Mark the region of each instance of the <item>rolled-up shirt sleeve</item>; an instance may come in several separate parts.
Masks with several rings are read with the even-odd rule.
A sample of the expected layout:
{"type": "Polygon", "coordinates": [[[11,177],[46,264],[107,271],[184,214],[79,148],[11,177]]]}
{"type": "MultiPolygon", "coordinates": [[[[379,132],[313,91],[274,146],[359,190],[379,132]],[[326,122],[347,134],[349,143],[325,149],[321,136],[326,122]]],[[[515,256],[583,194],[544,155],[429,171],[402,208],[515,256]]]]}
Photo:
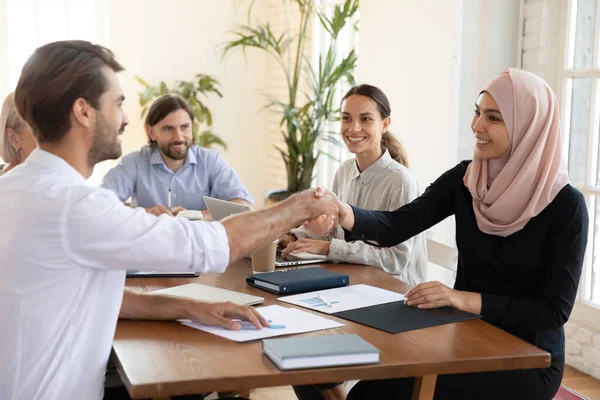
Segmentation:
{"type": "Polygon", "coordinates": [[[241,181],[234,169],[216,152],[214,152],[210,165],[211,187],[210,196],[224,200],[243,199],[254,205],[254,200],[250,193],[241,181]]]}
{"type": "Polygon", "coordinates": [[[157,217],[141,210],[125,206],[108,190],[86,188],[78,199],[64,209],[62,233],[65,250],[78,263],[92,268],[105,269],[130,269],[156,271],[172,271],[223,272],[229,263],[229,244],[225,229],[220,222],[206,222],[175,218],[165,215],[157,217]]]}

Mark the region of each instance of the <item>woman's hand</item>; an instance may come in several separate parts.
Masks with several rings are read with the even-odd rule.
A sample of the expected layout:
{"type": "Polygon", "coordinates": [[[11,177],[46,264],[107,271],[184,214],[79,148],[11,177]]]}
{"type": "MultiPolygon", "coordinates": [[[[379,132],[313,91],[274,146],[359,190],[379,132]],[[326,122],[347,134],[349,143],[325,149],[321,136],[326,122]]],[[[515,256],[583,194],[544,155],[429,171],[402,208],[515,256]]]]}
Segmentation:
{"type": "Polygon", "coordinates": [[[405,304],[423,309],[429,309],[447,306],[456,308],[460,310],[477,314],[481,314],[481,296],[479,293],[460,291],[450,288],[438,281],[433,281],[422,283],[409,290],[405,295],[405,304]]]}
{"type": "Polygon", "coordinates": [[[295,235],[291,233],[289,233],[282,235],[278,240],[278,247],[282,248],[286,248],[287,247],[292,243],[298,240],[298,239],[295,235]]]}
{"type": "Polygon", "coordinates": [[[432,281],[430,282],[422,283],[409,290],[405,295],[405,303],[410,306],[414,306],[419,308],[428,309],[448,306],[458,308],[456,305],[457,297],[459,296],[458,291],[452,289],[438,281],[432,281]]]}
{"type": "Polygon", "coordinates": [[[282,251],[282,255],[284,258],[289,254],[299,253],[302,252],[307,252],[312,254],[327,255],[329,251],[331,243],[330,241],[325,241],[302,238],[290,244],[282,251]]]}

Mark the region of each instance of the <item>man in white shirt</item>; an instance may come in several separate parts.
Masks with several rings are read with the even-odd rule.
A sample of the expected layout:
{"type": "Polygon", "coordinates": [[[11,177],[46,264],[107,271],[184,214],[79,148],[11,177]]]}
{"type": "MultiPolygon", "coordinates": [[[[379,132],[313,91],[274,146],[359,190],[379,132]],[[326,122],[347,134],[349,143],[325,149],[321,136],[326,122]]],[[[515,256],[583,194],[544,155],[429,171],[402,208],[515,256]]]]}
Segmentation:
{"type": "MultiPolygon", "coordinates": [[[[338,215],[337,202],[332,196],[316,197],[314,191],[303,192],[269,209],[233,217],[220,222],[195,222],[163,216],[159,217],[126,206],[109,190],[87,187],[84,180],[90,176],[96,163],[121,156],[120,136],[128,122],[121,106],[124,96],[116,75],[122,68],[108,49],[82,41],[54,42],[38,48],[25,64],[15,92],[15,102],[19,113],[31,126],[40,146],[26,161],[0,179],[0,220],[3,226],[0,241],[0,353],[0,399],[101,399],[103,391],[103,377],[122,300],[126,269],[222,272],[231,261],[266,245],[293,227],[323,214],[338,215]]],[[[149,297],[131,294],[125,296],[120,316],[144,318],[176,318],[182,315],[209,323],[220,323],[235,330],[235,324],[227,318],[243,317],[259,327],[267,323],[250,309],[230,306],[161,307],[149,297]]]]}

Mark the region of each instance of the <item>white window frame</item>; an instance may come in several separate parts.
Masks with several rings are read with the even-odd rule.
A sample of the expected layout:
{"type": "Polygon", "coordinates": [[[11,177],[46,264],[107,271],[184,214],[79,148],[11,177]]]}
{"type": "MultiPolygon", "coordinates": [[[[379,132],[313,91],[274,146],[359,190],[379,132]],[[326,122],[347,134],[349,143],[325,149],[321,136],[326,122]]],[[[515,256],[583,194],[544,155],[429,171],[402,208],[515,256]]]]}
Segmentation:
{"type": "MultiPolygon", "coordinates": [[[[1,102],[8,93],[15,88],[10,86],[9,77],[8,43],[8,33],[7,22],[9,17],[8,12],[8,0],[0,0],[0,90],[1,102]]],[[[108,7],[107,0],[93,0],[95,10],[96,24],[96,44],[105,45],[108,43],[108,34],[107,23],[108,7]]],[[[99,185],[101,179],[108,170],[112,164],[112,161],[107,161],[97,165],[94,170],[94,174],[88,179],[88,184],[96,186],[99,185]]],[[[45,42],[40,38],[37,23],[40,3],[48,0],[33,0],[36,25],[34,28],[38,46],[45,42]]],[[[65,5],[65,13],[71,4],[80,0],[61,0],[65,5]]],[[[67,30],[67,37],[70,35],[67,30]]]]}
{"type": "Polygon", "coordinates": [[[577,0],[560,1],[560,15],[565,17],[560,19],[559,34],[559,69],[557,75],[557,87],[556,94],[561,104],[561,129],[563,136],[564,161],[568,164],[569,150],[570,113],[570,88],[568,84],[569,78],[591,78],[590,93],[590,111],[588,119],[588,133],[587,137],[584,185],[572,185],[584,194],[590,217],[588,236],[588,242],[578,294],[580,302],[600,310],[600,298],[595,302],[591,301],[593,286],[594,275],[600,279],[600,260],[597,260],[595,275],[592,264],[593,260],[595,207],[591,202],[592,196],[596,196],[600,202],[600,186],[593,186],[592,181],[599,162],[596,153],[598,149],[600,114],[600,105],[597,101],[600,97],[600,53],[599,49],[600,41],[600,0],[596,0],[596,11],[594,24],[592,69],[577,69],[569,68],[569,61],[572,57],[575,28],[575,15],[572,11],[577,9],[577,0]]]}
{"type": "MultiPolygon", "coordinates": [[[[9,63],[8,57],[6,53],[8,48],[8,35],[6,22],[9,17],[8,12],[8,0],[0,0],[0,94],[5,94],[14,88],[9,87],[8,76],[7,72],[9,63]]],[[[108,7],[107,0],[94,0],[97,21],[96,30],[97,43],[103,45],[108,44],[108,36],[107,21],[108,7]]],[[[36,21],[40,3],[47,0],[34,0],[35,7],[36,21]]],[[[75,3],[79,0],[62,0],[65,4],[65,11],[71,3],[75,3]]],[[[36,36],[39,42],[41,42],[37,31],[36,36]]]]}
{"type": "MultiPolygon", "coordinates": [[[[314,185],[331,188],[335,174],[341,163],[353,155],[347,151],[345,145],[338,146],[321,139],[317,144],[318,148],[323,152],[338,158],[340,162],[333,160],[324,154],[320,154],[315,170],[316,175],[314,185]]],[[[328,43],[327,36],[316,14],[313,23],[312,43],[313,49],[313,61],[317,66],[318,60],[318,54],[327,50],[328,43]]],[[[350,34],[352,21],[341,34],[338,40],[337,56],[339,62],[353,49],[358,50],[358,34],[350,34]]],[[[315,0],[317,10],[322,11],[337,5],[343,5],[345,0],[315,0]]],[[[327,123],[324,128],[328,131],[339,132],[340,126],[339,122],[327,123]]],[[[340,98],[334,101],[340,101],[344,93],[340,93],[340,98]]],[[[349,86],[341,88],[344,91],[349,89],[349,86]]],[[[360,16],[357,11],[355,18],[360,16]]]]}

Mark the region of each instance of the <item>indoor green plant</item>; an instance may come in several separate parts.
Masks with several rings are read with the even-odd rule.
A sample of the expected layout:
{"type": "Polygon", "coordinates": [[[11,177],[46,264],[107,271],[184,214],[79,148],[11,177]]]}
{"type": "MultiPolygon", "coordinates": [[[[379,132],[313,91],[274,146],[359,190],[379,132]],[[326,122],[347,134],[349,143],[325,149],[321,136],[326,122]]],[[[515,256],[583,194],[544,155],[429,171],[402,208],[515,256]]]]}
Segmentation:
{"type": "Polygon", "coordinates": [[[143,119],[147,112],[149,107],[156,98],[166,94],[172,94],[177,95],[187,101],[191,107],[194,115],[193,132],[196,144],[202,147],[206,147],[210,148],[217,145],[227,150],[226,143],[218,136],[212,132],[212,115],[209,109],[199,97],[203,96],[205,97],[212,92],[222,98],[222,94],[218,88],[219,83],[216,79],[208,75],[202,74],[196,74],[196,81],[176,81],[174,87],[169,89],[166,83],[161,81],[158,86],[149,85],[144,79],[136,76],[137,81],[143,86],[143,90],[138,92],[140,105],[142,106],[141,116],[143,119]],[[205,125],[205,129],[201,130],[201,125],[205,125]]]}
{"type": "Polygon", "coordinates": [[[321,153],[315,145],[320,138],[339,143],[339,140],[326,131],[327,122],[338,118],[339,108],[336,96],[342,81],[354,86],[354,71],[358,60],[354,49],[344,57],[338,57],[336,50],[336,42],[340,33],[346,25],[350,23],[358,8],[358,0],[346,0],[340,5],[335,6],[331,17],[316,9],[314,0],[282,0],[282,4],[290,1],[296,5],[299,13],[299,25],[297,31],[288,30],[280,34],[275,33],[268,22],[237,26],[231,33],[235,37],[226,43],[223,50],[223,56],[236,49],[255,48],[265,52],[275,59],[285,75],[287,86],[287,98],[280,99],[267,95],[268,99],[264,108],[278,111],[282,116],[280,125],[286,148],[277,147],[285,163],[287,175],[287,192],[293,193],[310,187],[316,162],[321,153]],[[315,15],[331,39],[327,51],[319,55],[317,63],[313,64],[305,52],[306,43],[308,39],[308,28],[315,15]]]}

